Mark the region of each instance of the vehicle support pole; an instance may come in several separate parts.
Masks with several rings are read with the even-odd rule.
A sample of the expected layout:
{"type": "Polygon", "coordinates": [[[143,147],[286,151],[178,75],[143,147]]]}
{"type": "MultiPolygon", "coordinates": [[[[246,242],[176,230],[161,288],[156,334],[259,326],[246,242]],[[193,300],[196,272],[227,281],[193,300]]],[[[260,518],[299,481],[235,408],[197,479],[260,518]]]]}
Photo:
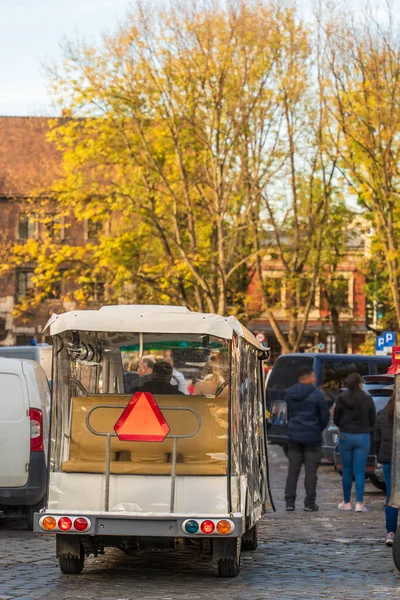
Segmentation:
{"type": "Polygon", "coordinates": [[[109,494],[110,472],[110,459],[111,453],[110,451],[111,437],[110,433],[106,433],[106,462],[105,485],[105,492],[104,509],[107,513],[109,510],[109,494]]]}
{"type": "Polygon", "coordinates": [[[174,513],[175,497],[176,475],[176,470],[177,448],[177,439],[175,436],[173,439],[172,468],[171,479],[171,486],[170,509],[170,513],[174,513]]]}

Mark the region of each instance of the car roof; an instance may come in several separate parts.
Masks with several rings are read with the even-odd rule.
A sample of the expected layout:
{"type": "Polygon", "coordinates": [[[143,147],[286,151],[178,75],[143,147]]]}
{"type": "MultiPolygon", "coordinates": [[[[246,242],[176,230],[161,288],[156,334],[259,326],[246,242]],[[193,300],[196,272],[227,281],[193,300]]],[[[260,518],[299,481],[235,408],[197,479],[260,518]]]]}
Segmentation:
{"type": "Polygon", "coordinates": [[[373,362],[390,362],[392,357],[388,356],[365,355],[357,354],[345,354],[325,353],[307,352],[305,353],[288,353],[280,356],[278,359],[279,360],[286,357],[310,357],[314,358],[316,357],[333,359],[344,360],[354,360],[355,358],[373,362]]]}

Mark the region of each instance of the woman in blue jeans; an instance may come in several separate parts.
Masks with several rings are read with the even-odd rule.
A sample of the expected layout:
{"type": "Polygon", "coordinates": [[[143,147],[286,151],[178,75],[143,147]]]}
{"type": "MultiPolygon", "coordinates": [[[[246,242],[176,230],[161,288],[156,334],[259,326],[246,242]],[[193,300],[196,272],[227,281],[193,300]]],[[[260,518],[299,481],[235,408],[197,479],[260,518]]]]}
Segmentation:
{"type": "Polygon", "coordinates": [[[371,444],[371,434],[374,430],[376,415],[375,407],[371,396],[362,390],[362,379],[356,372],[348,376],[346,380],[347,388],[337,399],[334,412],[334,422],[339,430],[339,450],[341,458],[343,475],[342,480],[344,500],[338,506],[339,510],[352,511],[351,494],[353,474],[355,478],[356,512],[367,512],[364,502],[365,470],[371,444]]]}
{"type": "Polygon", "coordinates": [[[393,435],[394,410],[395,406],[395,394],[393,393],[386,407],[379,413],[377,417],[374,438],[377,458],[382,467],[384,473],[386,486],[386,505],[385,509],[387,538],[385,544],[392,547],[394,535],[397,529],[398,517],[398,509],[389,505],[389,501],[391,484],[391,465],[392,457],[393,435]]]}

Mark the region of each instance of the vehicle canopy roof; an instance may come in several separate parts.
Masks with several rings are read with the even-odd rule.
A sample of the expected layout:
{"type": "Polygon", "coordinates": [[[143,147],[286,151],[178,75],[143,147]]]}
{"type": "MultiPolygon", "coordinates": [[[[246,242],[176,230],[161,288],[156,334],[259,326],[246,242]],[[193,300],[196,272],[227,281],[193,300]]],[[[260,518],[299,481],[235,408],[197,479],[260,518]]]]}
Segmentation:
{"type": "Polygon", "coordinates": [[[121,332],[150,333],[201,334],[206,334],[225,339],[232,339],[234,333],[265,353],[267,349],[258,341],[256,337],[233,316],[225,317],[210,313],[203,313],[193,312],[185,307],[179,306],[149,305],[112,305],[103,307],[98,310],[81,310],[67,312],[59,315],[53,314],[44,328],[50,327],[50,335],[54,336],[66,331],[121,332]]]}

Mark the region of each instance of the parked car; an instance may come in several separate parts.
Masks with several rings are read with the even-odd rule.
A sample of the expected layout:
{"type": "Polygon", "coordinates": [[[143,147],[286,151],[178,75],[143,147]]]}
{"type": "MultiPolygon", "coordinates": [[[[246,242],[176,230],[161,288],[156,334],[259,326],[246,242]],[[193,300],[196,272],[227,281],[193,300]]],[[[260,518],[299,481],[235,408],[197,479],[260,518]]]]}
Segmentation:
{"type": "MultiPolygon", "coordinates": [[[[285,399],[285,390],[293,385],[297,380],[297,372],[300,366],[308,366],[315,370],[316,376],[316,384],[323,392],[331,408],[344,385],[347,377],[350,373],[358,372],[361,376],[378,375],[385,375],[391,363],[391,358],[387,356],[374,356],[347,354],[300,353],[282,355],[276,361],[266,385],[267,406],[270,416],[268,420],[268,435],[269,443],[281,445],[286,449],[288,444],[287,423],[287,409],[285,399]]],[[[324,434],[324,444],[326,445],[331,442],[326,441],[326,434],[324,434]]]]}
{"type": "MultiPolygon", "coordinates": [[[[366,475],[374,486],[378,489],[385,491],[386,487],[382,469],[376,467],[377,460],[376,459],[375,448],[373,440],[373,436],[371,433],[371,444],[370,453],[367,460],[366,471],[366,475]]],[[[384,409],[387,404],[392,393],[392,390],[385,388],[376,389],[369,392],[374,402],[377,414],[384,409]]],[[[334,462],[336,470],[341,474],[342,469],[341,459],[337,443],[334,454],[334,462]]],[[[337,442],[339,433],[336,427],[336,435],[332,428],[332,436],[337,442]]]]}
{"type": "Polygon", "coordinates": [[[48,428],[50,401],[50,389],[44,370],[37,362],[10,358],[0,358],[0,403],[1,407],[0,418],[0,512],[9,511],[23,513],[27,518],[29,527],[33,529],[33,514],[43,507],[46,487],[48,428]]]}
{"type": "MultiPolygon", "coordinates": [[[[384,389],[387,390],[392,390],[390,383],[393,387],[394,381],[394,375],[369,375],[363,377],[363,390],[373,396],[376,390],[384,389]]],[[[325,459],[330,462],[334,462],[334,454],[337,443],[337,438],[338,430],[331,417],[331,422],[324,432],[323,435],[322,451],[325,459]]],[[[386,397],[386,392],[383,396],[386,397]]],[[[382,409],[377,410],[377,412],[382,409]]],[[[333,406],[332,411],[333,413],[333,406]]]]}
{"type": "Polygon", "coordinates": [[[330,463],[334,464],[334,455],[335,449],[337,445],[337,439],[338,431],[337,426],[333,423],[332,416],[330,422],[328,426],[323,433],[322,446],[322,450],[323,458],[330,463]]]}
{"type": "Polygon", "coordinates": [[[387,374],[385,375],[371,375],[363,377],[363,390],[366,392],[371,394],[372,391],[378,389],[386,388],[386,387],[394,385],[394,375],[387,374]]]}

